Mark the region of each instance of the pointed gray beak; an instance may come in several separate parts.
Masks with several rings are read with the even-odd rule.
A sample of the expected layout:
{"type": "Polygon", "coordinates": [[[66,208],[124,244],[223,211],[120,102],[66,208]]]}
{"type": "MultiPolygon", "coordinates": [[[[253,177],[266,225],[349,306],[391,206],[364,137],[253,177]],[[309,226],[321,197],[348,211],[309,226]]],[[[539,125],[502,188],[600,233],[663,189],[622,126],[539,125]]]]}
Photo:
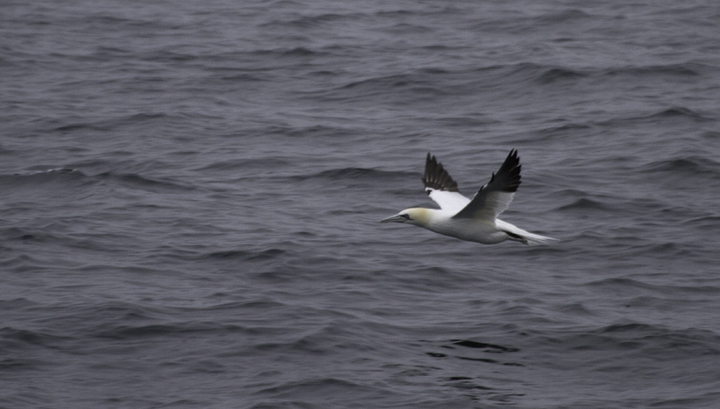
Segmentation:
{"type": "Polygon", "coordinates": [[[380,222],[382,223],[393,222],[403,222],[407,220],[408,219],[399,215],[395,215],[381,220],[380,222]]]}

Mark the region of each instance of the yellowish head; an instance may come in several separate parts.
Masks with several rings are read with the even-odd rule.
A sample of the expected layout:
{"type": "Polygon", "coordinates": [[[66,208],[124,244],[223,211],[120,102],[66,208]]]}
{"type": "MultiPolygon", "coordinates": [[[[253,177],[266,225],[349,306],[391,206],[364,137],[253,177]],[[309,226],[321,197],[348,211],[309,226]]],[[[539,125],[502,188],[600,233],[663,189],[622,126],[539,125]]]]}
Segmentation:
{"type": "Polygon", "coordinates": [[[412,208],[403,210],[397,214],[388,218],[381,220],[381,222],[390,222],[407,223],[415,225],[424,226],[429,222],[431,215],[430,213],[431,209],[417,208],[412,208]]]}

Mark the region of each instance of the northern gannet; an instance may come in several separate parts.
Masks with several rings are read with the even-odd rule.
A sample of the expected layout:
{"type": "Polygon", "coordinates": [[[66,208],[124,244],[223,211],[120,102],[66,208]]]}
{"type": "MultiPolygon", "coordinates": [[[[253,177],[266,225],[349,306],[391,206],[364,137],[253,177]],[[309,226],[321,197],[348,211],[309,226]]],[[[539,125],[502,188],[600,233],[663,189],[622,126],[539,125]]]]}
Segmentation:
{"type": "Polygon", "coordinates": [[[508,240],[518,241],[527,244],[539,244],[546,243],[555,239],[526,231],[496,218],[508,208],[520,183],[520,165],[516,149],[511,151],[497,173],[493,173],[490,181],[477,192],[471,200],[459,193],[457,184],[434,156],[428,153],[426,160],[425,173],[422,179],[428,196],[439,205],[441,209],[414,208],[406,209],[391,217],[381,220],[381,222],[392,222],[407,223],[419,226],[437,233],[468,241],[478,242],[484,244],[493,244],[508,240]]]}

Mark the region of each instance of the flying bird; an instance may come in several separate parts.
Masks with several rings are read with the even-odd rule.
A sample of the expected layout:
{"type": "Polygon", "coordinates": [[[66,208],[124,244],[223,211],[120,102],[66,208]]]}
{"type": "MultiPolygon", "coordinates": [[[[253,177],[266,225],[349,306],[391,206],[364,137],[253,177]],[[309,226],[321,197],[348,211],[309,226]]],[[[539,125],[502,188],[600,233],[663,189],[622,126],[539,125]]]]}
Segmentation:
{"type": "Polygon", "coordinates": [[[422,227],[437,233],[468,241],[478,242],[484,244],[494,244],[509,240],[516,241],[526,244],[542,244],[556,239],[528,232],[497,218],[500,214],[508,208],[520,183],[520,165],[516,149],[511,151],[497,172],[492,174],[490,181],[485,185],[470,199],[459,193],[457,184],[435,157],[428,153],[426,160],[425,173],[422,179],[428,196],[439,205],[441,209],[415,208],[406,209],[391,217],[382,220],[381,222],[390,222],[407,223],[422,227]]]}

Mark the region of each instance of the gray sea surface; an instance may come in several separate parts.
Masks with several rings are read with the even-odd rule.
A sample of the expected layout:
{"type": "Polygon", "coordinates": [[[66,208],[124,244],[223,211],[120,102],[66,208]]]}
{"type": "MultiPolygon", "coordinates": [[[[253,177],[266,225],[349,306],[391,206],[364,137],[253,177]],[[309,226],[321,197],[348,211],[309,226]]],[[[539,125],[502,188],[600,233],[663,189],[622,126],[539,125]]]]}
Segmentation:
{"type": "Polygon", "coordinates": [[[204,1],[0,1],[0,408],[573,408],[719,408],[720,399],[720,3],[713,1],[594,2],[576,1],[204,1]],[[469,197],[487,181],[511,149],[519,149],[523,181],[503,219],[524,229],[560,239],[551,245],[530,247],[512,241],[490,246],[465,242],[407,225],[377,223],[402,209],[415,206],[434,207],[420,181],[427,152],[435,154],[469,197]]]}

